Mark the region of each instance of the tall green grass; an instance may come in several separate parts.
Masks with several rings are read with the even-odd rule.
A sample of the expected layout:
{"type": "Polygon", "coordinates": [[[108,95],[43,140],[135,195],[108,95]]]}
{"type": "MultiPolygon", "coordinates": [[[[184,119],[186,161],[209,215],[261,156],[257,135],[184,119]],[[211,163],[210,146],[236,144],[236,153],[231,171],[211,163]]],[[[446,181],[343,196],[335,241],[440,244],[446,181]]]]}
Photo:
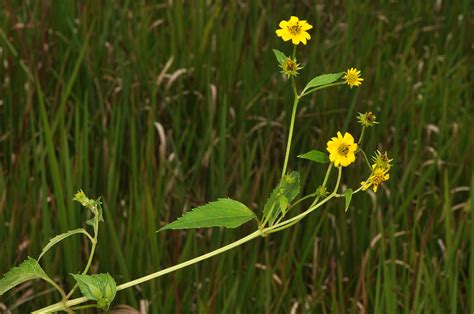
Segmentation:
{"type": "MultiPolygon", "coordinates": [[[[473,114],[472,69],[472,7],[469,1],[439,2],[414,2],[332,1],[293,5],[283,1],[222,2],[197,0],[153,4],[143,1],[96,1],[6,2],[0,12],[1,46],[0,97],[0,274],[29,256],[35,257],[51,236],[83,224],[86,213],[71,201],[74,192],[82,187],[88,195],[103,198],[106,221],[99,237],[99,250],[92,271],[110,272],[120,283],[209,251],[244,235],[251,227],[236,231],[213,230],[155,232],[160,226],[195,206],[219,197],[230,196],[252,206],[258,212],[278,180],[284,154],[291,102],[291,90],[280,74],[270,48],[288,51],[292,48],[273,34],[279,21],[295,14],[315,25],[311,41],[297,51],[304,68],[299,84],[317,74],[344,70],[351,66],[361,67],[365,81],[360,89],[341,87],[318,93],[300,104],[290,168],[300,171],[307,192],[312,192],[322,179],[323,169],[294,157],[313,148],[324,149],[326,141],[339,129],[357,133],[356,112],[373,111],[382,123],[367,134],[366,150],[387,149],[396,162],[390,180],[376,197],[369,193],[355,196],[348,213],[337,200],[293,228],[117,295],[115,304],[127,304],[135,308],[148,304],[151,313],[303,313],[363,312],[372,313],[450,313],[474,311],[473,262],[474,229],[472,225],[473,114]]],[[[64,285],[72,287],[71,272],[77,272],[85,262],[88,243],[75,237],[44,257],[45,269],[64,285]]],[[[39,282],[24,285],[0,300],[0,304],[21,313],[55,302],[59,297],[39,282]]],[[[354,166],[343,175],[346,183],[356,185],[368,174],[354,166]]]]}

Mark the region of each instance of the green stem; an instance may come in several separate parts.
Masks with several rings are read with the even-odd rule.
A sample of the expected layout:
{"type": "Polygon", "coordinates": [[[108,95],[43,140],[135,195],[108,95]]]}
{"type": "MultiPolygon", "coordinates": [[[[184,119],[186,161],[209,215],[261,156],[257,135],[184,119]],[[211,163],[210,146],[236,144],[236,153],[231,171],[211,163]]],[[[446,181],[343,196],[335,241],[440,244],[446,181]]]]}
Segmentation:
{"type": "Polygon", "coordinates": [[[363,150],[359,148],[358,152],[361,152],[363,155],[366,162],[366,163],[371,171],[372,171],[372,165],[371,167],[370,161],[369,161],[367,156],[363,150]]]}
{"type": "Polygon", "coordinates": [[[300,203],[305,200],[313,197],[316,196],[316,193],[313,193],[309,194],[299,199],[295,202],[291,204],[290,204],[288,208],[290,209],[294,207],[300,203]]]}
{"type": "MultiPolygon", "coordinates": [[[[321,186],[322,186],[324,189],[326,185],[331,171],[333,166],[333,165],[331,162],[330,165],[328,167],[327,171],[325,175],[325,177],[321,186]]],[[[319,201],[320,197],[319,195],[318,195],[313,202],[310,207],[314,205],[319,201]]]]}
{"type": "MultiPolygon", "coordinates": [[[[150,280],[155,279],[164,275],[178,270],[232,249],[260,236],[288,228],[295,223],[292,222],[298,221],[331,199],[336,193],[340,183],[342,169],[338,166],[338,178],[333,192],[327,197],[316,205],[312,206],[304,212],[294,217],[273,226],[256,231],[240,239],[225,246],[205,254],[184,262],[145,276],[139,278],[117,286],[117,291],[123,290],[130,287],[143,283],[150,280]]],[[[41,309],[32,313],[49,313],[69,309],[73,306],[81,304],[88,301],[86,297],[81,297],[64,302],[60,302],[41,309]]]]}
{"type": "MultiPolygon", "coordinates": [[[[95,252],[98,240],[98,236],[99,224],[98,218],[96,215],[94,222],[94,227],[93,225],[94,231],[94,238],[90,238],[92,246],[86,266],[83,271],[82,274],[87,274],[88,271],[91,265],[95,252]]],[[[69,299],[73,294],[78,287],[78,283],[76,283],[67,295],[65,299],[69,299]]]]}
{"type": "Polygon", "coordinates": [[[299,96],[301,98],[314,92],[318,90],[324,89],[329,87],[341,85],[345,84],[345,82],[337,82],[335,83],[329,84],[321,86],[319,86],[315,88],[308,90],[304,89],[302,92],[299,96]]]}
{"type": "Polygon", "coordinates": [[[61,295],[64,301],[65,300],[67,299],[65,291],[58,285],[55,281],[48,277],[43,277],[43,279],[52,285],[61,295]]]}
{"type": "Polygon", "coordinates": [[[84,305],[71,308],[71,310],[75,310],[73,311],[79,310],[91,308],[97,308],[97,304],[87,304],[89,305],[84,305]]]}
{"type": "Polygon", "coordinates": [[[360,137],[357,144],[360,145],[363,139],[366,127],[364,126],[363,126],[360,137]]]}
{"type": "MultiPolygon", "coordinates": [[[[173,266],[134,280],[117,286],[117,291],[119,291],[145,282],[162,276],[180,269],[191,265],[214,256],[229,250],[260,236],[264,235],[264,230],[257,230],[247,236],[218,249],[179,264],[173,266]]],[[[34,313],[49,313],[64,310],[65,308],[80,304],[89,300],[84,297],[74,299],[70,300],[64,303],[60,302],[33,312],[34,313]]]]}
{"type": "MultiPolygon", "coordinates": [[[[353,195],[361,191],[362,187],[361,185],[359,188],[352,192],[352,196],[353,195]]],[[[343,197],[346,195],[342,194],[336,194],[333,196],[337,198],[341,197],[343,197]]]]}
{"type": "Polygon", "coordinates": [[[328,196],[320,202],[312,206],[304,212],[298,215],[280,223],[268,228],[269,230],[268,234],[269,233],[271,233],[285,229],[289,227],[294,224],[291,222],[297,222],[299,221],[313,211],[318,208],[325,203],[335,196],[337,194],[337,190],[339,187],[342,172],[342,168],[338,166],[338,176],[336,184],[333,192],[328,196]],[[285,227],[283,228],[279,228],[283,226],[285,227]]]}
{"type": "MultiPolygon", "coordinates": [[[[313,197],[317,195],[317,196],[313,202],[312,203],[310,207],[314,206],[319,200],[320,198],[320,196],[316,194],[316,192],[313,193],[308,195],[307,195],[299,199],[294,203],[289,206],[288,210],[295,206],[301,202],[309,198],[313,197]]],[[[332,168],[333,164],[331,163],[328,167],[327,171],[326,172],[325,177],[321,186],[322,186],[324,189],[327,183],[328,179],[328,178],[332,168]]],[[[276,224],[280,223],[284,216],[281,216],[276,222],[276,224]]]]}
{"type": "Polygon", "coordinates": [[[292,114],[290,123],[290,127],[288,137],[285,156],[284,163],[281,176],[280,183],[281,183],[286,173],[289,157],[291,146],[293,134],[295,118],[296,117],[296,113],[299,100],[299,97],[295,96],[294,102],[293,105],[292,114]]]}

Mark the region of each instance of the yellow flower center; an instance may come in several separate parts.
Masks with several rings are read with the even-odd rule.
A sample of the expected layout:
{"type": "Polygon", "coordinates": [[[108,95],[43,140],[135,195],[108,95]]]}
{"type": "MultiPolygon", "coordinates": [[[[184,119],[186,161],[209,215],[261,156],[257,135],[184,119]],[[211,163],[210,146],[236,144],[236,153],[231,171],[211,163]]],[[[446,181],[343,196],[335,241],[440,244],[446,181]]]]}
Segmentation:
{"type": "Polygon", "coordinates": [[[358,79],[358,75],[354,73],[350,72],[346,74],[348,75],[347,76],[346,79],[348,83],[349,81],[349,84],[352,84],[357,83],[358,79]]]}
{"type": "Polygon", "coordinates": [[[385,174],[382,172],[375,172],[372,177],[371,180],[372,181],[374,185],[379,185],[385,181],[386,181],[385,174]]]}
{"type": "Polygon", "coordinates": [[[297,35],[301,32],[301,28],[302,28],[300,24],[299,26],[299,23],[294,24],[296,25],[288,26],[288,31],[293,35],[297,35]]]}
{"type": "Polygon", "coordinates": [[[297,67],[296,63],[292,60],[290,59],[289,58],[286,62],[285,66],[287,71],[295,71],[297,67]]]}
{"type": "Polygon", "coordinates": [[[345,156],[343,157],[347,157],[347,156],[349,152],[349,145],[343,144],[341,144],[338,148],[338,152],[339,154],[345,156]]]}

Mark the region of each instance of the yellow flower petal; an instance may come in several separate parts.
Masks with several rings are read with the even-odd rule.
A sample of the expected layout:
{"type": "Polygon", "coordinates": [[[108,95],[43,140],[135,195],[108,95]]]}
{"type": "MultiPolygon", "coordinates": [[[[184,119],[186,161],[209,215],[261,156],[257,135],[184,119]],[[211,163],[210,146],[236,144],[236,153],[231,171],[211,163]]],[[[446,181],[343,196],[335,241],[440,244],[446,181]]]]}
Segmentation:
{"type": "Polygon", "coordinates": [[[305,22],[302,26],[302,30],[305,31],[306,31],[313,28],[313,26],[305,22]]]}
{"type": "Polygon", "coordinates": [[[353,143],[354,141],[354,140],[353,136],[349,133],[346,132],[344,135],[344,140],[348,141],[353,143]]]}
{"type": "Polygon", "coordinates": [[[306,44],[311,37],[306,31],[313,27],[304,20],[299,20],[299,18],[295,16],[291,16],[289,20],[287,21],[284,20],[279,23],[280,30],[278,30],[276,34],[280,37],[285,41],[291,40],[294,45],[298,45],[300,43],[306,44]]]}
{"type": "Polygon", "coordinates": [[[276,32],[277,36],[282,37],[285,32],[285,30],[283,29],[280,29],[276,30],[276,32]]]}
{"type": "Polygon", "coordinates": [[[291,34],[287,31],[283,32],[282,40],[283,39],[285,41],[289,41],[291,38],[291,34]]]}
{"type": "Polygon", "coordinates": [[[336,166],[340,165],[344,167],[348,166],[355,161],[355,152],[357,148],[357,144],[353,143],[353,137],[348,133],[344,133],[344,137],[339,130],[337,133],[337,137],[333,137],[330,141],[327,142],[327,150],[329,153],[329,158],[332,163],[336,166]]]}
{"type": "Polygon", "coordinates": [[[290,24],[294,24],[298,22],[299,20],[299,18],[295,16],[291,16],[289,22],[290,24]]]}

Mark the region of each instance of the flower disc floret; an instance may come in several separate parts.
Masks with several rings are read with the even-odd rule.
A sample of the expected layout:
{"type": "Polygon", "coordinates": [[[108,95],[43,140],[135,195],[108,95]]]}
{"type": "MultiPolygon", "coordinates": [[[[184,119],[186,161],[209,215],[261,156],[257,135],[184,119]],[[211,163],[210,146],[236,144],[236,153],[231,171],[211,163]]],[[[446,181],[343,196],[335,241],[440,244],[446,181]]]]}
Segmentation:
{"type": "Polygon", "coordinates": [[[344,136],[339,132],[337,132],[337,137],[333,137],[330,141],[327,142],[327,149],[329,153],[329,158],[332,163],[336,166],[341,166],[345,167],[349,165],[355,161],[355,153],[358,147],[354,140],[353,136],[349,133],[345,133],[344,136]]]}
{"type": "Polygon", "coordinates": [[[285,42],[291,40],[294,45],[298,45],[301,41],[305,46],[307,42],[311,37],[307,31],[313,27],[313,26],[308,23],[304,20],[299,20],[299,18],[295,16],[291,16],[288,21],[283,20],[279,24],[280,29],[276,30],[277,36],[282,38],[285,42]]]}
{"type": "Polygon", "coordinates": [[[358,87],[364,79],[360,76],[361,72],[362,71],[355,69],[357,68],[350,68],[345,72],[344,79],[347,85],[348,84],[351,88],[354,86],[358,87]]]}
{"type": "Polygon", "coordinates": [[[363,126],[366,127],[370,127],[380,123],[376,121],[376,115],[371,112],[367,112],[365,113],[359,113],[357,117],[358,122],[363,126]]]}
{"type": "Polygon", "coordinates": [[[300,73],[298,71],[302,69],[302,67],[300,67],[300,64],[298,64],[296,59],[289,57],[279,66],[283,69],[282,70],[281,73],[286,75],[288,78],[292,76],[296,76],[300,73]]]}

